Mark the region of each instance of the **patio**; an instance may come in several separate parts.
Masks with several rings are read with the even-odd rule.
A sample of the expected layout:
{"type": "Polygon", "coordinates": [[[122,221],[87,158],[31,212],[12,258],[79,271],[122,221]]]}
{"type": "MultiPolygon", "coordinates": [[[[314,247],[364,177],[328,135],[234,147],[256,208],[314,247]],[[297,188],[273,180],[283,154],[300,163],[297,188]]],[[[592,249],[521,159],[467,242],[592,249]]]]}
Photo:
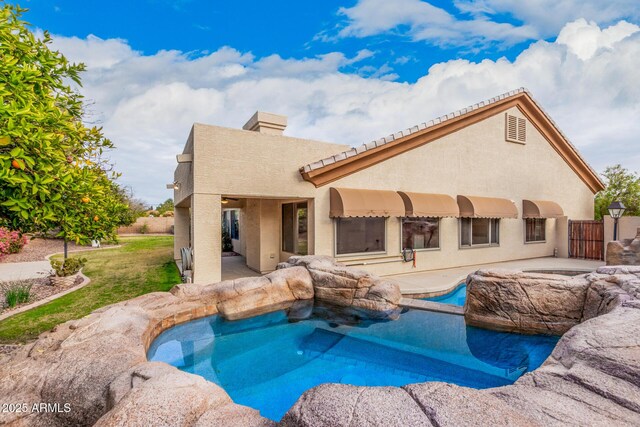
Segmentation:
{"type": "Polygon", "coordinates": [[[544,257],[496,263],[473,265],[462,267],[396,275],[390,275],[385,277],[399,283],[402,295],[409,295],[444,292],[453,288],[458,284],[464,281],[469,273],[480,269],[497,268],[523,270],[567,270],[572,270],[588,272],[592,271],[599,267],[604,265],[604,261],[597,261],[567,258],[544,257]]]}
{"type": "Polygon", "coordinates": [[[221,280],[232,280],[245,277],[252,277],[261,276],[261,274],[249,268],[246,264],[246,258],[241,256],[222,256],[221,261],[222,267],[221,280]]]}

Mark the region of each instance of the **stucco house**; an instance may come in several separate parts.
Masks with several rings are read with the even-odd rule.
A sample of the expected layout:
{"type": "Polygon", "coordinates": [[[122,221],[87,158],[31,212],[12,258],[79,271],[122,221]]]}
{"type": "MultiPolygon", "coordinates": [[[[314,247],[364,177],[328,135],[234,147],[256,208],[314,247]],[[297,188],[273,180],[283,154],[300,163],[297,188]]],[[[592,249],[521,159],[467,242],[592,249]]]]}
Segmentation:
{"type": "Polygon", "coordinates": [[[553,255],[567,257],[568,220],[593,220],[594,195],[604,184],[526,89],[519,89],[355,148],[349,146],[284,136],[286,117],[258,111],[241,130],[195,123],[192,128],[174,175],[175,225],[175,259],[180,259],[180,248],[189,247],[193,250],[192,278],[196,282],[213,282],[221,280],[221,231],[224,223],[233,238],[234,250],[244,256],[248,267],[262,274],[274,270],[279,262],[295,254],[330,255],[349,265],[357,265],[379,275],[395,274],[553,255]]]}

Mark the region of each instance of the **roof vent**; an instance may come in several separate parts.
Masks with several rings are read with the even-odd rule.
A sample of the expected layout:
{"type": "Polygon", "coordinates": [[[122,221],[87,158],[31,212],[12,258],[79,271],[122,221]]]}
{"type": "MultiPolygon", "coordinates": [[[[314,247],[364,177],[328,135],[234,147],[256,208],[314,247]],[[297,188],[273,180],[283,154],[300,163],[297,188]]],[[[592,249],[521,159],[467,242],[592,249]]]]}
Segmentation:
{"type": "Polygon", "coordinates": [[[526,119],[515,116],[505,113],[506,120],[505,125],[506,135],[505,133],[506,141],[524,144],[526,143],[526,119]]]}
{"type": "Polygon", "coordinates": [[[282,135],[287,125],[287,117],[285,116],[265,112],[257,111],[247,122],[243,127],[244,130],[255,131],[265,134],[276,135],[282,135]]]}

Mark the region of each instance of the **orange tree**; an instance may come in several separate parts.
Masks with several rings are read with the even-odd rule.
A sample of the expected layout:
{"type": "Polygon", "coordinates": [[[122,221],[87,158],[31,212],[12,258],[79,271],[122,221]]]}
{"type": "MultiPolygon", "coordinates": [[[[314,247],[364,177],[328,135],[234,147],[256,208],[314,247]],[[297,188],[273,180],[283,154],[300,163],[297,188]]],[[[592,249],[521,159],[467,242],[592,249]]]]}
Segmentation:
{"type": "Polygon", "coordinates": [[[60,53],[49,48],[51,38],[46,31],[41,40],[34,36],[20,18],[25,9],[5,4],[0,11],[0,225],[24,232],[45,232],[56,230],[59,237],[86,244],[89,240],[114,237],[115,228],[124,222],[128,222],[126,196],[113,181],[116,176],[103,156],[106,151],[114,146],[104,137],[100,128],[86,126],[83,122],[84,113],[82,96],[71,87],[72,82],[81,85],[79,75],[85,68],[83,64],[72,64],[60,53]]]}

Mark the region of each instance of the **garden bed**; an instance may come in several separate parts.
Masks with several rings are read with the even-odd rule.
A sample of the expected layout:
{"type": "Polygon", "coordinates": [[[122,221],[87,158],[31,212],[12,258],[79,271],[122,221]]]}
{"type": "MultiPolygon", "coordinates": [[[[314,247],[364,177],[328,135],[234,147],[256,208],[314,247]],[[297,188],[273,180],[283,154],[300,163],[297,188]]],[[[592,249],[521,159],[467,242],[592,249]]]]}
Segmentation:
{"type": "Polygon", "coordinates": [[[65,286],[51,286],[50,277],[6,282],[0,282],[0,314],[5,314],[24,306],[29,305],[46,298],[64,291],[77,285],[83,281],[82,276],[77,276],[74,282],[65,286]],[[29,297],[28,301],[17,304],[13,307],[9,307],[6,300],[6,292],[13,287],[23,287],[25,286],[30,286],[29,297]]]}

